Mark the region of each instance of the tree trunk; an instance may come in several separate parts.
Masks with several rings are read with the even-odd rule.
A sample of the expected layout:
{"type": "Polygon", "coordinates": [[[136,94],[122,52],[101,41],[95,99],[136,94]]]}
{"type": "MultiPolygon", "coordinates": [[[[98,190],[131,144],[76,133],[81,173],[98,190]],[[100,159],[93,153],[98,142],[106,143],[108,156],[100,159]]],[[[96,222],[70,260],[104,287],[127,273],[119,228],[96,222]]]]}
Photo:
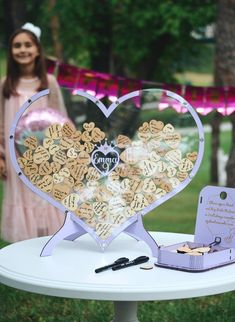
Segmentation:
{"type": "Polygon", "coordinates": [[[90,32],[96,40],[95,48],[91,42],[89,50],[90,52],[91,68],[97,71],[110,73],[111,61],[112,39],[112,18],[111,5],[109,0],[103,0],[101,5],[97,4],[92,10],[93,19],[94,23],[90,27],[90,32]]]}
{"type": "Polygon", "coordinates": [[[230,118],[232,122],[232,144],[228,161],[226,166],[227,178],[227,186],[230,187],[235,187],[235,114],[233,114],[230,118]]]}
{"type": "Polygon", "coordinates": [[[5,35],[5,39],[6,43],[8,43],[9,38],[13,32],[15,30],[23,25],[26,21],[26,5],[25,0],[20,0],[22,1],[16,0],[3,0],[4,16],[3,14],[4,23],[5,35]]]}
{"type": "MultiPolygon", "coordinates": [[[[217,17],[216,36],[215,59],[215,85],[220,86],[231,85],[235,85],[235,40],[233,36],[232,36],[235,29],[235,0],[218,0],[218,12],[217,17]]],[[[235,169],[234,165],[235,147],[234,140],[235,136],[234,115],[230,117],[233,124],[233,131],[232,135],[233,137],[233,141],[228,162],[226,169],[227,173],[227,185],[231,186],[235,186],[235,169]]]]}
{"type": "MultiPolygon", "coordinates": [[[[58,13],[56,13],[52,15],[50,19],[50,25],[52,34],[52,38],[55,56],[60,60],[63,60],[63,49],[62,45],[60,41],[59,33],[60,29],[60,25],[58,13]]],[[[49,9],[49,10],[53,11],[55,7],[56,3],[56,0],[49,0],[49,5],[48,3],[49,9]]]]}
{"type": "Polygon", "coordinates": [[[220,130],[221,116],[217,111],[211,123],[212,128],[211,139],[211,170],[210,168],[211,183],[216,184],[218,184],[218,152],[220,144],[220,130]]]}

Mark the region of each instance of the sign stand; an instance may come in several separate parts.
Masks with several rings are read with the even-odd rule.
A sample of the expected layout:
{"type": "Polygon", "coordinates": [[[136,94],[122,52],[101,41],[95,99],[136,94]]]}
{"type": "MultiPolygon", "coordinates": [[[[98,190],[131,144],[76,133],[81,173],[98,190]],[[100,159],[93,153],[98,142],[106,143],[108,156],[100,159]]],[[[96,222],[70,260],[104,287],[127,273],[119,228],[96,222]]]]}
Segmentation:
{"type": "MultiPolygon", "coordinates": [[[[72,214],[68,212],[65,219],[63,226],[53,235],[45,245],[42,250],[40,256],[43,257],[47,256],[51,256],[53,250],[60,241],[65,240],[73,241],[79,237],[87,233],[82,227],[71,218],[72,214]]],[[[158,253],[158,246],[152,236],[148,233],[144,227],[142,220],[142,216],[138,214],[137,220],[125,229],[123,232],[134,238],[138,241],[143,241],[150,247],[153,257],[157,257],[158,253]]],[[[103,251],[107,247],[101,247],[103,251]]]]}

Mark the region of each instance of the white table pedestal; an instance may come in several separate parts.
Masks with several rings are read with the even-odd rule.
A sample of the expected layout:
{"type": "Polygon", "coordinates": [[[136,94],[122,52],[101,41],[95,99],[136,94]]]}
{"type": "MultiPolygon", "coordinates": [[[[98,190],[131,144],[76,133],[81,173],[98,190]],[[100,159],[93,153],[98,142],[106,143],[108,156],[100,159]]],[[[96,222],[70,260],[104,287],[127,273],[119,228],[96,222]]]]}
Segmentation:
{"type": "Polygon", "coordinates": [[[139,322],[138,318],[137,317],[137,306],[138,306],[137,302],[133,301],[134,302],[126,301],[115,301],[114,304],[114,318],[112,322],[139,322]]]}

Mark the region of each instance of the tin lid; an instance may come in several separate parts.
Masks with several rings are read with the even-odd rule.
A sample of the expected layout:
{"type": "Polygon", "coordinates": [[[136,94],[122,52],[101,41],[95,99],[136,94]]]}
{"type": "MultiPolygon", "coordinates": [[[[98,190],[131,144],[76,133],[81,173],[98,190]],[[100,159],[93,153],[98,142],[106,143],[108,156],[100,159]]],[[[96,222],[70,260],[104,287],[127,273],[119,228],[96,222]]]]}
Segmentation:
{"type": "Polygon", "coordinates": [[[199,195],[197,215],[195,233],[194,241],[200,243],[209,244],[215,241],[215,239],[221,238],[220,246],[228,248],[235,248],[235,188],[231,188],[214,186],[205,186],[201,191],[199,195]]]}

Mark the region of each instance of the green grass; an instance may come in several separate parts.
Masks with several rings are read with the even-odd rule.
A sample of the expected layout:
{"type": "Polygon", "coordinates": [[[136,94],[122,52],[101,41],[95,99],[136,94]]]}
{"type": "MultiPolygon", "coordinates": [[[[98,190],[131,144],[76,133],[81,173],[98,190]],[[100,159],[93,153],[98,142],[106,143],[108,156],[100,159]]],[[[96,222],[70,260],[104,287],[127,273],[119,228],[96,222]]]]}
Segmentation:
{"type": "MultiPolygon", "coordinates": [[[[97,301],[79,300],[51,297],[28,293],[12,289],[5,286],[1,286],[0,301],[1,305],[0,310],[0,322],[27,322],[31,321],[46,322],[110,322],[113,316],[113,307],[111,302],[105,301],[97,301]]],[[[138,317],[141,322],[156,322],[158,321],[165,322],[234,322],[235,310],[234,302],[235,300],[235,294],[231,292],[226,294],[190,299],[167,301],[150,301],[139,304],[138,317]]]]}
{"type": "MultiPolygon", "coordinates": [[[[14,289],[4,285],[0,285],[0,322],[29,322],[33,321],[46,322],[110,322],[113,316],[113,307],[111,302],[107,301],[98,301],[78,300],[52,297],[30,293],[14,289]]],[[[138,317],[141,322],[219,322],[235,322],[235,292],[230,292],[224,294],[198,298],[167,301],[154,301],[144,302],[139,304],[138,317]]],[[[150,230],[189,233],[193,233],[195,225],[198,196],[201,189],[209,183],[210,135],[206,133],[206,145],[204,158],[202,164],[198,173],[190,185],[173,198],[153,211],[144,218],[144,222],[146,229],[150,230]]],[[[229,132],[223,132],[221,139],[222,145],[225,152],[229,151],[231,140],[229,132]]],[[[6,245],[5,241],[0,240],[0,248],[6,245]]]]}

